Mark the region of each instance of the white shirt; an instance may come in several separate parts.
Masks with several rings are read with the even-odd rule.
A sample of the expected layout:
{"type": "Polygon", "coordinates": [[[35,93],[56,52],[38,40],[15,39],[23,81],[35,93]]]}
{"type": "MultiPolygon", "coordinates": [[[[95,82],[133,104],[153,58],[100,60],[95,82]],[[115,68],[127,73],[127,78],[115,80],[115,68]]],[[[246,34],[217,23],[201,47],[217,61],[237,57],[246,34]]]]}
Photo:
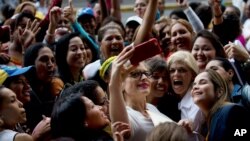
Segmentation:
{"type": "MultiPolygon", "coordinates": [[[[153,129],[155,127],[153,122],[151,118],[150,117],[146,117],[139,112],[135,110],[130,107],[126,106],[127,112],[128,112],[129,120],[131,125],[131,129],[132,133],[130,138],[129,141],[145,141],[146,139],[146,137],[153,129]]],[[[155,114],[157,114],[162,117],[165,117],[169,119],[169,118],[160,112],[156,107],[151,104],[147,103],[146,105],[147,109],[147,111],[149,111],[155,114]]]]}
{"type": "Polygon", "coordinates": [[[178,108],[181,112],[181,119],[192,119],[190,120],[194,121],[194,119],[199,109],[197,105],[194,102],[191,96],[191,94],[190,90],[189,90],[178,104],[178,108]]]}

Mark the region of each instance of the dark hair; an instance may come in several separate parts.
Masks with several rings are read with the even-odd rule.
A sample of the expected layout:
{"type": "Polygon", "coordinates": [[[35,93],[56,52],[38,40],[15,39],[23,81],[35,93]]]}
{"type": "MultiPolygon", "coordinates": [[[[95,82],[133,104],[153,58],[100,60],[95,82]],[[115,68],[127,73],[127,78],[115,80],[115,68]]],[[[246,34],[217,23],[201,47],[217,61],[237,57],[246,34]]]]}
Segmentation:
{"type": "Polygon", "coordinates": [[[2,13],[3,17],[4,15],[5,20],[11,18],[14,14],[15,10],[12,6],[8,4],[4,4],[1,9],[2,13]]]}
{"type": "Polygon", "coordinates": [[[213,16],[212,11],[212,9],[209,5],[201,4],[195,9],[195,12],[202,22],[206,30],[209,26],[209,25],[211,22],[213,16]]]}
{"type": "Polygon", "coordinates": [[[240,18],[236,13],[226,13],[228,14],[224,14],[223,26],[221,26],[225,29],[222,31],[228,31],[222,35],[224,35],[227,36],[225,37],[227,42],[230,41],[234,42],[233,41],[242,33],[241,27],[240,18]]]}
{"type": "Polygon", "coordinates": [[[70,40],[75,37],[79,37],[79,33],[71,33],[63,36],[59,39],[56,45],[55,53],[55,57],[57,64],[58,70],[60,77],[66,85],[66,83],[73,83],[72,74],[70,70],[70,68],[67,62],[67,56],[69,45],[70,40]]]}
{"type": "Polygon", "coordinates": [[[36,43],[32,44],[30,47],[29,46],[25,52],[24,57],[24,66],[30,66],[35,65],[35,61],[38,56],[39,51],[43,48],[48,46],[47,45],[43,43],[36,43]]]}
{"type": "Polygon", "coordinates": [[[222,67],[226,70],[224,71],[229,71],[231,69],[233,71],[234,75],[232,78],[233,84],[240,84],[239,80],[235,71],[235,70],[229,60],[225,58],[217,57],[213,59],[212,58],[211,62],[212,60],[219,61],[221,66],[222,67]]]}
{"type": "Polygon", "coordinates": [[[146,61],[146,65],[147,65],[150,72],[152,73],[156,71],[167,71],[168,69],[167,64],[165,60],[159,57],[154,57],[146,61]]]}
{"type": "Polygon", "coordinates": [[[98,32],[98,41],[101,42],[106,31],[109,29],[115,28],[119,30],[123,38],[125,38],[125,33],[126,35],[125,28],[122,22],[116,18],[111,16],[107,17],[106,17],[102,23],[100,28],[98,32]],[[115,25],[112,24],[113,25],[108,25],[110,24],[113,22],[115,25]]]}
{"type": "Polygon", "coordinates": [[[232,12],[235,13],[239,18],[241,16],[241,12],[239,8],[233,5],[230,5],[225,8],[231,8],[235,11],[232,12]]]}
{"type": "Polygon", "coordinates": [[[96,89],[99,85],[97,81],[91,80],[86,80],[84,81],[78,82],[78,83],[64,90],[61,95],[62,97],[66,97],[67,95],[71,95],[71,93],[80,93],[84,96],[88,97],[91,100],[97,105],[99,105],[99,103],[97,101],[97,94],[96,89]]]}
{"type": "Polygon", "coordinates": [[[18,28],[18,24],[22,21],[22,19],[26,17],[27,18],[28,18],[32,21],[36,18],[30,13],[24,12],[20,12],[22,13],[18,14],[14,21],[15,22],[13,22],[10,24],[11,28],[11,32],[12,32],[16,31],[14,30],[18,28]]]}
{"type": "Polygon", "coordinates": [[[61,98],[55,103],[51,116],[51,133],[53,138],[64,137],[71,137],[76,140],[81,140],[81,136],[83,136],[84,132],[84,120],[86,117],[86,108],[82,94],[78,93],[73,93],[67,97],[61,98]]]}
{"type": "Polygon", "coordinates": [[[85,43],[86,43],[86,47],[90,49],[92,54],[92,60],[89,62],[91,63],[99,59],[99,50],[95,49],[95,48],[90,41],[85,39],[81,38],[84,44],[85,43]]]}
{"type": "Polygon", "coordinates": [[[193,10],[194,12],[197,8],[198,7],[203,3],[199,2],[190,2],[189,5],[193,10]]]}
{"type": "Polygon", "coordinates": [[[225,52],[222,44],[216,34],[213,33],[206,30],[201,30],[196,36],[193,41],[193,45],[194,43],[197,39],[197,38],[202,37],[210,41],[210,42],[213,46],[216,51],[216,57],[220,57],[227,58],[227,56],[225,52]]]}
{"type": "Polygon", "coordinates": [[[169,15],[170,19],[173,15],[176,15],[179,19],[183,19],[187,21],[188,21],[188,19],[186,15],[183,11],[182,9],[176,9],[172,11],[169,15]]]}

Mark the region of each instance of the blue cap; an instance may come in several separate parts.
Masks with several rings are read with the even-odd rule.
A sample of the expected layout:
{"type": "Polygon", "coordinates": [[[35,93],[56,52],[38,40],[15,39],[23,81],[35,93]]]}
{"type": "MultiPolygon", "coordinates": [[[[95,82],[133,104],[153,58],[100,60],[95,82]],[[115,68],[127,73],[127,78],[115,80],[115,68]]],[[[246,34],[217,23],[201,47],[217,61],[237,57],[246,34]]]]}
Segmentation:
{"type": "Polygon", "coordinates": [[[84,8],[80,10],[77,17],[80,18],[78,17],[82,17],[88,15],[94,17],[95,17],[94,14],[94,12],[92,8],[88,7],[86,8],[84,8]]]}
{"type": "Polygon", "coordinates": [[[4,70],[8,75],[10,77],[20,75],[25,73],[29,71],[33,66],[21,67],[23,68],[15,66],[0,65],[0,69],[4,70]]]}

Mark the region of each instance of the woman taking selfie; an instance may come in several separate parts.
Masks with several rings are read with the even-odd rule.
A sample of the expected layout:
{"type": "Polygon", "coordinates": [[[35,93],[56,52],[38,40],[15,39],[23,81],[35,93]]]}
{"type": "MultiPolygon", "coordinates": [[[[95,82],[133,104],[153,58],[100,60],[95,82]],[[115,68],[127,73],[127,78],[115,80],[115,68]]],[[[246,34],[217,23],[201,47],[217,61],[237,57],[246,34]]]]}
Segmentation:
{"type": "Polygon", "coordinates": [[[131,130],[130,129],[130,134],[126,136],[130,141],[134,141],[145,140],[147,134],[160,122],[158,116],[165,121],[172,121],[172,120],[158,111],[156,107],[146,102],[146,98],[150,93],[150,89],[151,83],[149,78],[151,75],[147,69],[145,64],[142,62],[137,66],[132,67],[132,69],[126,69],[124,66],[126,62],[130,59],[134,52],[134,47],[126,47],[117,57],[112,64],[112,68],[110,81],[109,85],[110,95],[110,114],[112,123],[119,122],[123,122],[129,125],[131,130]]]}

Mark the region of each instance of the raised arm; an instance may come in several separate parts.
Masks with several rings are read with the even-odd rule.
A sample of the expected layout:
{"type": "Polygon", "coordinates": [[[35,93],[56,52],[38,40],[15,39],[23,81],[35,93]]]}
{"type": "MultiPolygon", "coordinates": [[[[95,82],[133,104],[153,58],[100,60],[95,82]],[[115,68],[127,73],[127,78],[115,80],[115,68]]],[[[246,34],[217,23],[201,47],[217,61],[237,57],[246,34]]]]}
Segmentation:
{"type": "Polygon", "coordinates": [[[209,0],[209,3],[212,8],[213,12],[213,24],[216,25],[221,24],[223,21],[223,14],[221,8],[221,3],[220,5],[221,0],[209,0]]]}
{"type": "Polygon", "coordinates": [[[113,62],[112,64],[112,68],[110,81],[109,85],[110,97],[110,102],[109,106],[111,121],[113,123],[118,122],[122,122],[126,124],[127,124],[131,123],[129,121],[128,114],[126,108],[122,90],[122,84],[126,76],[131,69],[128,69],[124,68],[124,64],[130,59],[133,53],[134,49],[134,48],[130,46],[128,46],[121,52],[113,62]]]}
{"type": "Polygon", "coordinates": [[[120,0],[112,0],[111,3],[111,9],[110,13],[111,11],[111,16],[115,17],[121,21],[121,15],[120,4],[120,0]]]}
{"type": "Polygon", "coordinates": [[[51,6],[50,4],[48,12],[44,19],[40,22],[39,26],[41,29],[36,36],[36,41],[38,42],[42,42],[44,39],[45,33],[46,35],[46,30],[48,29],[49,23],[50,22],[49,15],[50,11],[54,6],[61,7],[62,3],[62,0],[54,0],[51,2],[51,6]]]}
{"type": "Polygon", "coordinates": [[[63,14],[64,12],[65,18],[67,18],[69,20],[74,31],[75,32],[79,32],[81,37],[86,38],[84,39],[88,40],[91,45],[92,48],[93,46],[98,53],[99,49],[99,46],[97,44],[89,35],[76,20],[76,13],[73,6],[72,1],[73,0],[69,0],[69,6],[68,6],[63,9],[63,14]]]}
{"type": "Polygon", "coordinates": [[[101,22],[107,17],[108,17],[109,14],[105,0],[99,0],[99,2],[101,9],[101,22]]]}
{"type": "Polygon", "coordinates": [[[60,8],[56,6],[54,7],[50,10],[49,16],[50,15],[49,17],[50,21],[48,29],[46,32],[45,38],[44,38],[46,43],[49,44],[51,44],[55,42],[55,37],[54,39],[55,35],[54,36],[55,32],[55,31],[57,27],[59,20],[60,22],[62,12],[61,8],[60,8]]]}
{"type": "Polygon", "coordinates": [[[158,4],[157,0],[149,0],[148,6],[146,10],[144,15],[142,24],[139,29],[134,42],[134,45],[137,45],[149,39],[149,35],[151,34],[152,30],[155,20],[157,9],[157,2],[158,4]]]}
{"type": "Polygon", "coordinates": [[[195,33],[197,33],[205,28],[204,27],[204,26],[201,20],[200,19],[190,6],[189,7],[188,0],[177,0],[177,4],[182,8],[184,9],[184,13],[185,13],[189,21],[193,28],[195,33]]]}

